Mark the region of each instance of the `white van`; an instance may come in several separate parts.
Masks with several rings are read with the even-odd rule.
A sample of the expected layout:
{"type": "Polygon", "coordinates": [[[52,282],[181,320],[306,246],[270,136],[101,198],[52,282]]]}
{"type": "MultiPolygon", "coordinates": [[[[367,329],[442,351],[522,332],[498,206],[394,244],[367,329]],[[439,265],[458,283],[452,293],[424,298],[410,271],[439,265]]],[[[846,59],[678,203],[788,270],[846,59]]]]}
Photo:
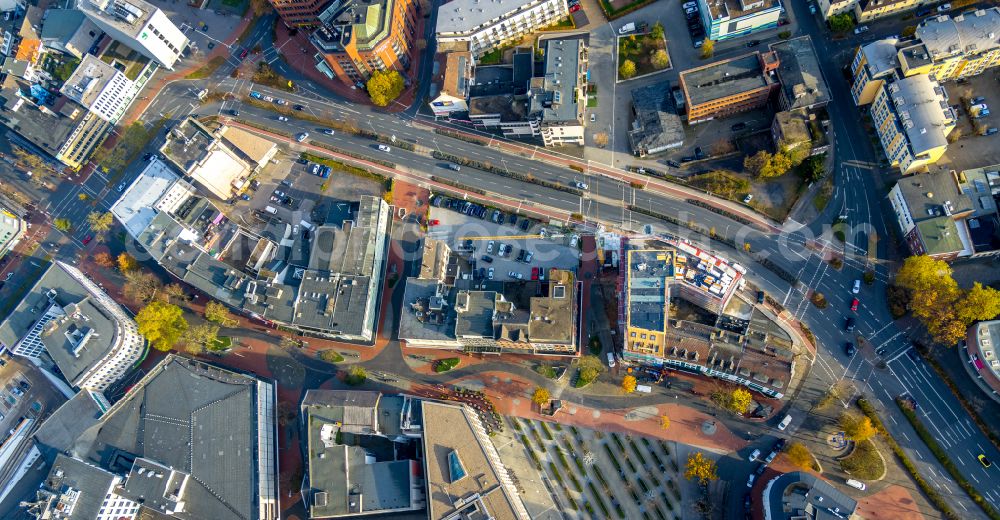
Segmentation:
{"type": "Polygon", "coordinates": [[[266,206],[264,209],[267,213],[272,214],[272,215],[277,213],[277,209],[272,206],[266,206]]]}
{"type": "Polygon", "coordinates": [[[608,364],[611,368],[615,367],[615,360],[614,356],[612,352],[608,352],[607,355],[608,364]]]}
{"type": "Polygon", "coordinates": [[[646,385],[636,385],[636,389],[634,389],[638,392],[647,393],[651,393],[652,389],[650,386],[646,385]]]}
{"type": "Polygon", "coordinates": [[[860,490],[864,491],[866,489],[866,485],[862,482],[857,480],[851,479],[846,480],[847,485],[857,489],[860,490]]]}
{"type": "Polygon", "coordinates": [[[788,427],[792,420],[792,416],[789,414],[784,417],[778,425],[778,430],[783,431],[788,427]]]}

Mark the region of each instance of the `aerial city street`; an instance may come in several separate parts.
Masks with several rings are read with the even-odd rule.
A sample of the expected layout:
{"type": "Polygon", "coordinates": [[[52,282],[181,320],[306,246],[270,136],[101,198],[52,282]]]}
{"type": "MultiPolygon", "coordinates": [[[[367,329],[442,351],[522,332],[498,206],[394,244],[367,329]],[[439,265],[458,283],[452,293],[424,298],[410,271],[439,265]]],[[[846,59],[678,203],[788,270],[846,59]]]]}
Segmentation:
{"type": "Polygon", "coordinates": [[[0,518],[14,520],[542,519],[1000,519],[1000,119],[989,108],[1000,100],[1000,7],[991,0],[284,0],[0,0],[0,372],[0,518]]]}

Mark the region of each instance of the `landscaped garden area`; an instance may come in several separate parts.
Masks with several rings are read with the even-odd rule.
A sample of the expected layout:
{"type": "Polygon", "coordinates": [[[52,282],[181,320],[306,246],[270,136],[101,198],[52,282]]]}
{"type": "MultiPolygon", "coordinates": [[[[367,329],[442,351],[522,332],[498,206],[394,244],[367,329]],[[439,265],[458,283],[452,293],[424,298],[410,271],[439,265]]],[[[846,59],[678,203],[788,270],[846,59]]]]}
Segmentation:
{"type": "Polygon", "coordinates": [[[670,68],[670,61],[662,25],[658,23],[648,33],[623,36],[618,38],[618,80],[626,80],[670,68]]]}
{"type": "Polygon", "coordinates": [[[437,373],[442,373],[447,372],[457,367],[460,363],[460,358],[445,358],[436,361],[434,365],[434,371],[437,373]]]}

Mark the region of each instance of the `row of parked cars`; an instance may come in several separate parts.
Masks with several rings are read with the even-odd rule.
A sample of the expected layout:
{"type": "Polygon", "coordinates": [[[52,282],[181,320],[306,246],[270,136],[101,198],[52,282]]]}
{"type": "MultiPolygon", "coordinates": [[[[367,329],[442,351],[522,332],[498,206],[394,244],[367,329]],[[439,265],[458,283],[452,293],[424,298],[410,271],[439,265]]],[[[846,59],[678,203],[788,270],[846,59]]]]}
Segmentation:
{"type": "Polygon", "coordinates": [[[531,225],[530,219],[522,218],[518,223],[518,217],[514,214],[508,214],[496,209],[492,209],[469,201],[437,195],[432,200],[432,205],[436,207],[443,207],[469,216],[473,216],[485,220],[488,218],[492,223],[501,224],[518,225],[522,231],[527,231],[531,225]]]}
{"type": "Polygon", "coordinates": [[[688,29],[691,36],[695,48],[700,48],[706,35],[704,26],[702,24],[699,9],[697,3],[692,0],[681,5],[684,10],[688,29]]]}

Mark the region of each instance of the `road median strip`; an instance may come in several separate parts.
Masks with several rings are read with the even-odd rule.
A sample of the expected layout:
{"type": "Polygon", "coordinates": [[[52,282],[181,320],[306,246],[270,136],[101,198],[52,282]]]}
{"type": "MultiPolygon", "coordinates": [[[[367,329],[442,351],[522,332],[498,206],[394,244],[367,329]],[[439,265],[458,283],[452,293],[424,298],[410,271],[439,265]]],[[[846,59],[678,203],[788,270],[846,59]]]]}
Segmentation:
{"type": "Polygon", "coordinates": [[[491,164],[478,161],[437,151],[433,151],[431,154],[434,159],[445,160],[460,165],[474,168],[494,174],[568,193],[580,196],[584,195],[582,190],[570,187],[536,178],[529,174],[525,174],[515,173],[503,168],[498,168],[491,164]]]}

